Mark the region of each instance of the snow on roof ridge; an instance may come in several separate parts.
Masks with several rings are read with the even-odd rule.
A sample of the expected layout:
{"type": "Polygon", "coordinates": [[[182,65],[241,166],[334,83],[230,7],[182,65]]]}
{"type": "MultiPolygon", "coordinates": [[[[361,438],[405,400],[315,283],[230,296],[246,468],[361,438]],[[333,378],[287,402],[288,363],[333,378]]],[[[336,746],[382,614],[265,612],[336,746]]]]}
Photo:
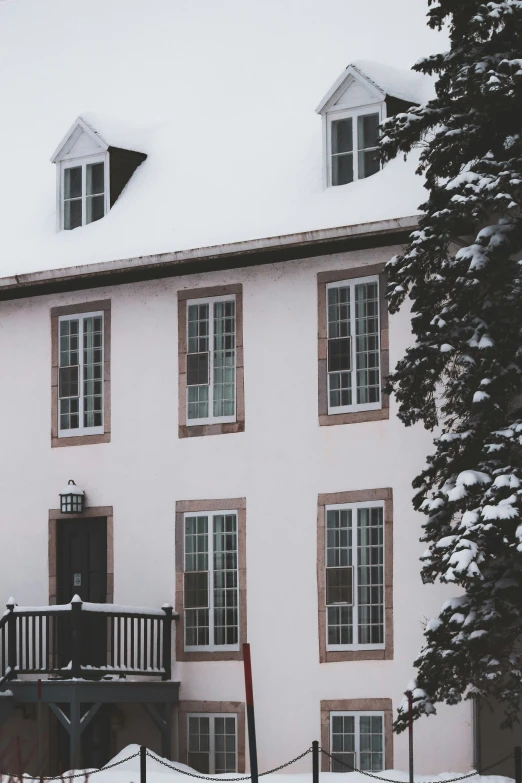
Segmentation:
{"type": "Polygon", "coordinates": [[[433,95],[433,80],[428,76],[415,72],[410,69],[405,69],[366,59],[356,59],[346,67],[352,67],[389,96],[419,104],[426,102],[433,95]]]}

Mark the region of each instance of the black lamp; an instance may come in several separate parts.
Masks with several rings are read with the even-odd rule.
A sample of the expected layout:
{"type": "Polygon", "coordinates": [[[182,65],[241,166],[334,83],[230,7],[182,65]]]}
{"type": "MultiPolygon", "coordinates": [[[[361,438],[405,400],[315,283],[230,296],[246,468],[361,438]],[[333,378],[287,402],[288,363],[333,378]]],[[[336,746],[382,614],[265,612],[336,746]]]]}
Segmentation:
{"type": "Polygon", "coordinates": [[[69,480],[67,489],[60,493],[60,505],[61,513],[74,514],[80,514],[83,512],[85,492],[82,489],[78,488],[73,480],[69,480]]]}

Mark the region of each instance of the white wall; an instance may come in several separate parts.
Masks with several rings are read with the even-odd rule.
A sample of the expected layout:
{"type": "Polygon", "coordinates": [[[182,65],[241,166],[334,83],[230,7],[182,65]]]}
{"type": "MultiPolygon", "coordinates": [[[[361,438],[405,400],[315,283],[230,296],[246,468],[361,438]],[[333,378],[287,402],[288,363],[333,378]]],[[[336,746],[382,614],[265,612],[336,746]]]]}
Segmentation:
{"type": "MultiPolygon", "coordinates": [[[[252,268],[225,271],[0,304],[0,351],[2,366],[0,523],[4,532],[0,596],[14,595],[19,604],[47,603],[47,511],[58,506],[58,493],[70,477],[86,489],[89,506],[114,506],[115,602],[156,606],[174,600],[174,512],[176,499],[247,497],[247,568],[248,636],[252,649],[260,769],[267,769],[301,752],[320,736],[320,699],[391,697],[395,710],[413,673],[412,662],[422,643],[422,619],[435,615],[449,591],[442,587],[421,587],[418,558],[424,547],[418,541],[422,519],[411,510],[411,483],[430,448],[430,435],[419,427],[407,429],[396,419],[394,400],[389,421],[318,427],[317,380],[317,272],[388,260],[394,249],[386,248],[252,268]],[[394,660],[319,664],[316,571],[317,493],[392,486],[394,494],[394,615],[395,653],[394,660]],[[177,289],[242,282],[244,301],[246,432],[239,434],[177,439],[177,289]],[[50,306],[104,298],[112,299],[112,442],[108,444],[50,449],[50,306]]],[[[465,706],[441,709],[439,716],[416,723],[415,756],[418,773],[468,770],[471,764],[471,711],[465,706]]],[[[183,699],[244,700],[242,664],[238,662],[176,664],[183,699]]],[[[391,366],[399,359],[409,340],[408,316],[404,313],[390,319],[391,366]]],[[[407,740],[404,734],[395,739],[395,767],[407,769],[407,740]]],[[[308,758],[291,770],[309,769],[308,758]]]]}

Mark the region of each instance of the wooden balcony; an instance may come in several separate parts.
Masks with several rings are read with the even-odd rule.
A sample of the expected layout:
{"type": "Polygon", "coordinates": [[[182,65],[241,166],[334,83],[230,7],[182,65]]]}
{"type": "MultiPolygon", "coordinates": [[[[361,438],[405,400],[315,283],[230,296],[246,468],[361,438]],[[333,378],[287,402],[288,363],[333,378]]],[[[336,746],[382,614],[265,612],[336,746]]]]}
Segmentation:
{"type": "Polygon", "coordinates": [[[22,675],[39,675],[43,678],[79,679],[99,679],[110,674],[154,677],[171,680],[172,632],[172,619],[178,619],[171,606],[166,605],[160,609],[146,609],[108,604],[83,603],[77,596],[69,604],[41,607],[18,607],[11,600],[0,622],[0,687],[22,675]]]}

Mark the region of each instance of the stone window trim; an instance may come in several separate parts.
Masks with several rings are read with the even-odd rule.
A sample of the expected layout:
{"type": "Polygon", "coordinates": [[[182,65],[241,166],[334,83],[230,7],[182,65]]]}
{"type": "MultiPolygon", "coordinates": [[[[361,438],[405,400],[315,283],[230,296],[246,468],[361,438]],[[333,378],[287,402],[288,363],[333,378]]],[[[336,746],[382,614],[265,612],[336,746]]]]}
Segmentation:
{"type": "Polygon", "coordinates": [[[393,493],[391,487],[358,491],[350,491],[318,495],[317,542],[318,625],[319,635],[319,663],[328,663],[344,661],[379,660],[393,660],[394,645],[393,636],[393,493]],[[384,505],[384,619],[385,641],[384,649],[356,650],[326,650],[326,629],[327,615],[325,603],[326,592],[325,579],[325,541],[326,507],[331,505],[368,502],[383,501],[384,505]]]}
{"type": "MultiPolygon", "coordinates": [[[[385,769],[393,769],[393,723],[392,700],[388,698],[366,698],[362,699],[320,700],[321,718],[321,747],[330,753],[330,712],[354,712],[375,711],[384,712],[385,769]]],[[[322,753],[321,771],[330,772],[330,759],[322,753]]]]}
{"type": "Polygon", "coordinates": [[[187,731],[187,715],[193,713],[206,713],[213,714],[217,713],[232,714],[236,714],[237,718],[237,744],[236,748],[237,760],[237,773],[245,773],[245,705],[243,702],[223,701],[182,701],[179,702],[178,720],[179,742],[180,761],[186,765],[188,756],[187,731]]]}
{"type": "Polygon", "coordinates": [[[242,284],[229,285],[191,289],[178,291],[178,399],[179,421],[178,433],[180,438],[243,432],[245,428],[244,375],[243,330],[243,307],[242,284]],[[206,424],[189,426],[186,422],[186,409],[187,387],[186,383],[187,347],[187,300],[231,295],[235,295],[236,307],[236,422],[206,424]]]}
{"type": "Polygon", "coordinates": [[[382,389],[389,374],[389,322],[387,301],[385,296],[386,290],[386,277],[384,271],[385,263],[353,267],[349,269],[321,272],[317,273],[318,291],[318,395],[319,425],[324,426],[375,421],[389,418],[389,396],[383,393],[382,389]],[[372,275],[379,276],[380,318],[380,346],[382,407],[377,410],[358,411],[339,413],[328,413],[327,364],[327,283],[339,282],[372,275]]]}
{"type": "Polygon", "coordinates": [[[175,542],[175,577],[176,581],[175,594],[175,610],[179,615],[176,631],[176,657],[178,661],[218,661],[243,660],[242,646],[247,640],[246,576],[246,498],[234,498],[230,499],[176,501],[175,542]],[[239,588],[239,651],[185,651],[184,645],[184,513],[202,513],[214,511],[236,511],[238,522],[238,566],[239,588]]]}
{"type": "Polygon", "coordinates": [[[111,300],[99,300],[51,308],[51,354],[52,358],[51,379],[51,447],[60,447],[107,443],[111,441],[111,385],[110,374],[111,352],[111,300]],[[59,344],[58,325],[60,316],[80,314],[102,310],[104,314],[104,371],[103,376],[104,432],[100,434],[82,435],[67,437],[58,437],[58,388],[59,344]]]}
{"type": "Polygon", "coordinates": [[[86,507],[81,514],[64,514],[58,509],[51,509],[48,513],[48,561],[49,583],[49,605],[56,605],[57,601],[57,524],[58,520],[77,520],[80,525],[83,519],[106,517],[107,531],[107,586],[106,603],[113,603],[114,597],[114,537],[113,506],[105,507],[86,507]]]}

